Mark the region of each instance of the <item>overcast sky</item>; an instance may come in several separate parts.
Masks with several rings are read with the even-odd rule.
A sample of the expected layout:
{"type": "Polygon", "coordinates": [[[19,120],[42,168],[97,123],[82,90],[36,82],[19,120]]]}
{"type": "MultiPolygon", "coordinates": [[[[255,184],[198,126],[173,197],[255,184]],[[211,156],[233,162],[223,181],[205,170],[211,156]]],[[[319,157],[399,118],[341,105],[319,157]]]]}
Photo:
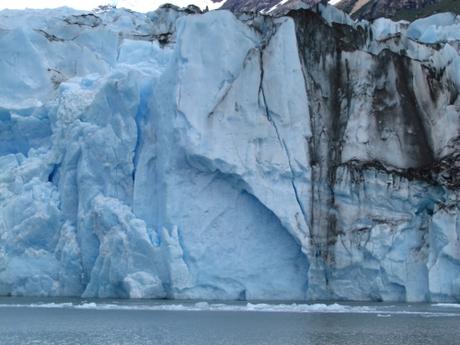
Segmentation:
{"type": "MultiPolygon", "coordinates": [[[[119,7],[125,7],[140,12],[145,12],[153,10],[162,4],[167,3],[172,3],[182,7],[194,3],[204,9],[207,5],[211,9],[220,6],[215,4],[210,0],[170,0],[166,1],[162,0],[0,0],[0,9],[9,8],[21,9],[26,8],[52,8],[64,6],[85,10],[90,10],[95,8],[100,5],[107,4],[113,4],[119,7]]],[[[330,2],[334,3],[339,0],[333,0],[330,2]]]]}

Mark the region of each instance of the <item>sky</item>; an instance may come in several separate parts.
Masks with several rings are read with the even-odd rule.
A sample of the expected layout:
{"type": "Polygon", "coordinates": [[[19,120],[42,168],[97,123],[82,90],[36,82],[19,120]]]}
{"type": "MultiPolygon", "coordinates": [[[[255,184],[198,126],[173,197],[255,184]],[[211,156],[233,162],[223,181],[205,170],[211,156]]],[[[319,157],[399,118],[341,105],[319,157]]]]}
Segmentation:
{"type": "MultiPolygon", "coordinates": [[[[215,4],[210,0],[128,0],[0,0],[0,10],[7,8],[15,9],[34,8],[52,8],[64,6],[72,7],[72,8],[84,10],[90,10],[95,8],[100,5],[109,4],[117,5],[117,7],[122,7],[129,8],[135,11],[142,12],[150,11],[167,2],[180,6],[186,6],[193,3],[202,8],[209,6],[210,9],[216,8],[220,6],[220,4],[215,4]]],[[[331,3],[337,2],[340,0],[332,0],[331,3]]]]}

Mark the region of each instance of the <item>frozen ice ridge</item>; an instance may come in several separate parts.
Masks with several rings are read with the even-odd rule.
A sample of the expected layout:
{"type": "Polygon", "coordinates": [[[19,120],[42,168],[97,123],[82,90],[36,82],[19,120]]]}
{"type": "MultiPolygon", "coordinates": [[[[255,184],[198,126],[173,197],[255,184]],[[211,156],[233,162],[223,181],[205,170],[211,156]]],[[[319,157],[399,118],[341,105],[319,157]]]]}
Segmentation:
{"type": "Polygon", "coordinates": [[[320,299],[451,302],[460,300],[460,151],[460,41],[457,17],[445,14],[411,23],[384,20],[354,22],[339,10],[320,4],[310,8],[291,9],[284,15],[235,15],[227,11],[200,12],[195,6],[181,9],[168,5],[146,15],[119,8],[87,13],[68,9],[13,11],[0,11],[0,295],[112,297],[131,298],[314,300],[320,299]]]}

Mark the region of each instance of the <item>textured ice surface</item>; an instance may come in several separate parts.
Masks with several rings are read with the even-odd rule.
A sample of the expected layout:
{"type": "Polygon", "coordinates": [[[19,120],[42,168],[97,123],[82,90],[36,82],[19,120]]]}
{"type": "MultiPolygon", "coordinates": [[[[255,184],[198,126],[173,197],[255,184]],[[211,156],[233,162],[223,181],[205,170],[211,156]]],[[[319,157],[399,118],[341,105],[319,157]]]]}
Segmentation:
{"type": "Polygon", "coordinates": [[[431,44],[443,41],[449,42],[450,41],[456,41],[460,40],[460,16],[456,15],[453,13],[440,13],[427,18],[418,19],[409,25],[407,34],[411,38],[423,43],[431,44]]]}
{"type": "Polygon", "coordinates": [[[396,23],[386,20],[354,23],[345,14],[321,5],[314,10],[293,11],[289,17],[236,17],[226,10],[199,14],[193,9],[181,10],[168,6],[144,15],[121,9],[90,13],[67,10],[0,11],[0,294],[20,295],[151,298],[280,299],[430,300],[447,301],[460,299],[460,231],[458,189],[460,59],[458,53],[458,39],[450,34],[452,27],[430,22],[396,23]],[[424,45],[425,26],[436,25],[438,46],[424,45]]]}

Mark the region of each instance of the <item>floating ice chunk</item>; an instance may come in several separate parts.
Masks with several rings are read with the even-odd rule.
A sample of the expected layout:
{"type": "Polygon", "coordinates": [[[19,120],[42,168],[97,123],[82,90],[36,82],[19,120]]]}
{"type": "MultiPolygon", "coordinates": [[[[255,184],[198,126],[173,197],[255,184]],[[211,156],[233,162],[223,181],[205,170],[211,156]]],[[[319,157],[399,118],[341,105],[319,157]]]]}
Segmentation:
{"type": "Polygon", "coordinates": [[[460,304],[452,303],[435,303],[437,304],[433,304],[431,305],[435,307],[456,308],[460,308],[460,304]]]}

